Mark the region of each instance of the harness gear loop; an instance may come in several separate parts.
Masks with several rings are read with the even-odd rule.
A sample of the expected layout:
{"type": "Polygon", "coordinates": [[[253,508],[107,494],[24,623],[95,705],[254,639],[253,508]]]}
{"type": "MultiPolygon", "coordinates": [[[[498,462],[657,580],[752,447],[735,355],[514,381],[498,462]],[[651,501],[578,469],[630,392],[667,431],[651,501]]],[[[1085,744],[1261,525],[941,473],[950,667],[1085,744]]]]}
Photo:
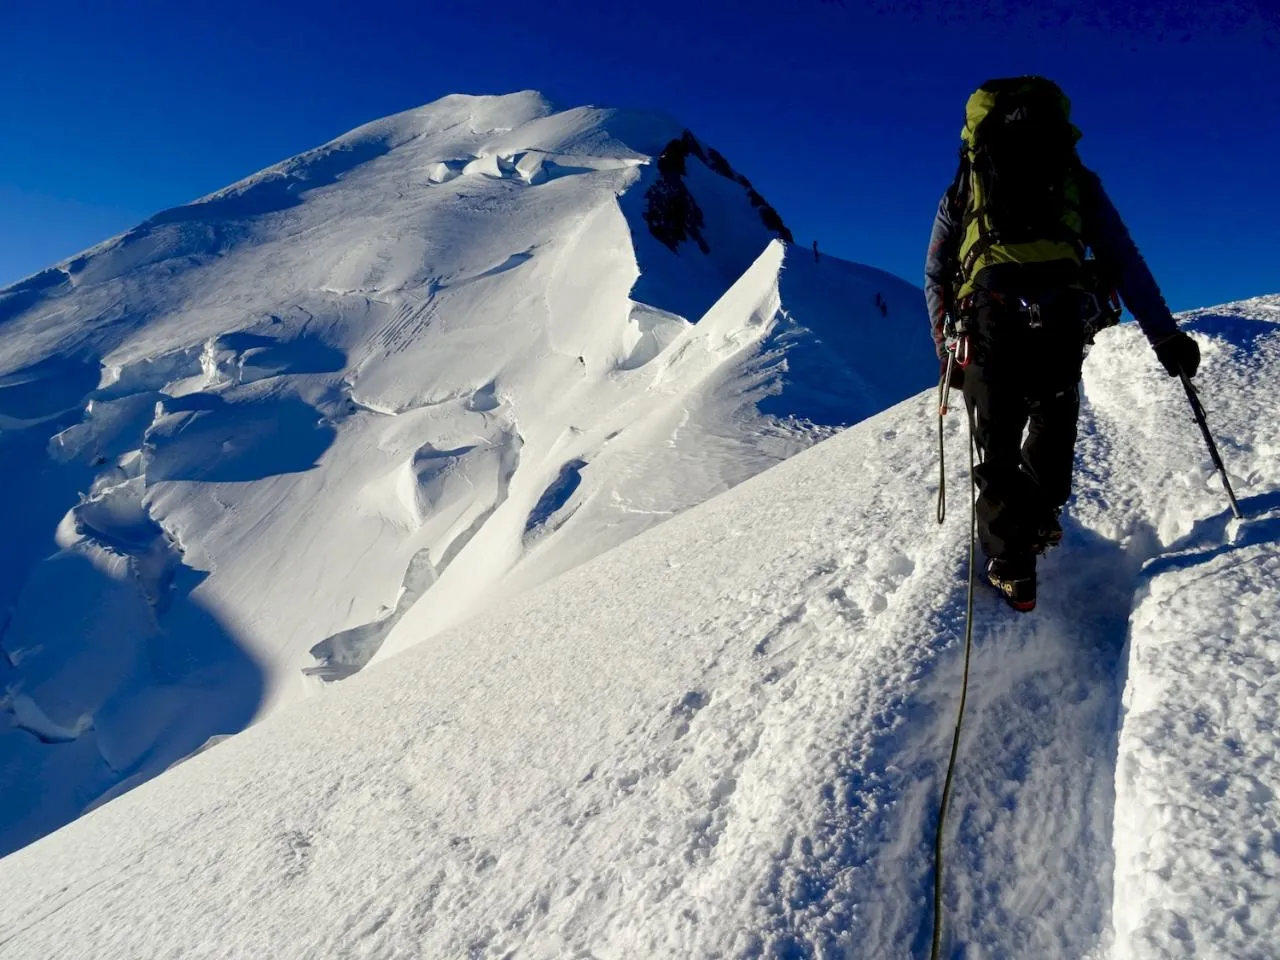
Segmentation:
{"type": "Polygon", "coordinates": [[[1024,298],[1018,298],[1023,311],[1029,315],[1028,326],[1032,329],[1039,329],[1043,327],[1040,303],[1035,301],[1029,302],[1024,298]]]}

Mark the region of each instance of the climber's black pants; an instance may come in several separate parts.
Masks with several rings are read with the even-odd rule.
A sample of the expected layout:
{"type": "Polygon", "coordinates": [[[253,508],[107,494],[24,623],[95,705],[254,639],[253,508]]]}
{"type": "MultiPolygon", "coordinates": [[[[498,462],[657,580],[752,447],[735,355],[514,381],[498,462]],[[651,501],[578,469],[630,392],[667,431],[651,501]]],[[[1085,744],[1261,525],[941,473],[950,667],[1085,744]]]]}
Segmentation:
{"type": "Polygon", "coordinates": [[[1025,309],[1013,309],[989,299],[976,305],[969,319],[972,362],[965,372],[963,393],[973,416],[981,463],[976,469],[978,537],[987,556],[1020,559],[1029,556],[1038,529],[1049,512],[1063,505],[1070,496],[1079,401],[1079,386],[1084,349],[1079,302],[1073,296],[1064,296],[1042,307],[1038,325],[1025,309]]]}

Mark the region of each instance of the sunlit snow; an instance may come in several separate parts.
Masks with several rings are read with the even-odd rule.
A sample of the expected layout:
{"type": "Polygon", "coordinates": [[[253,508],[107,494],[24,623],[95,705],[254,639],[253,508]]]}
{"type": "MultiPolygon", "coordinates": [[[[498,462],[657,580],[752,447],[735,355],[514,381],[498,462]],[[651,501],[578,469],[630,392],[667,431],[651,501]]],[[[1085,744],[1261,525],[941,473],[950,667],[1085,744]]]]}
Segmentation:
{"type": "MultiPolygon", "coordinates": [[[[881,273],[777,240],[738,181],[686,157],[708,254],[693,239],[670,250],[651,235],[641,212],[659,154],[684,131],[667,119],[587,109],[560,112],[527,93],[506,98],[455,98],[379,122],[0,293],[0,513],[6,532],[0,746],[6,850],[68,824],[0,860],[0,957],[899,957],[927,955],[937,802],[958,696],[968,534],[964,417],[947,418],[950,518],[938,528],[934,367],[918,290],[881,273]]],[[[1086,363],[1076,488],[1062,545],[1042,562],[1038,610],[1018,616],[985,591],[978,596],[972,686],[949,827],[945,881],[948,957],[1272,957],[1280,923],[1280,835],[1275,720],[1280,704],[1280,439],[1272,413],[1280,360],[1280,297],[1269,296],[1185,316],[1205,355],[1198,384],[1247,520],[1235,522],[1184,397],[1131,324],[1103,332],[1086,363]]]]}

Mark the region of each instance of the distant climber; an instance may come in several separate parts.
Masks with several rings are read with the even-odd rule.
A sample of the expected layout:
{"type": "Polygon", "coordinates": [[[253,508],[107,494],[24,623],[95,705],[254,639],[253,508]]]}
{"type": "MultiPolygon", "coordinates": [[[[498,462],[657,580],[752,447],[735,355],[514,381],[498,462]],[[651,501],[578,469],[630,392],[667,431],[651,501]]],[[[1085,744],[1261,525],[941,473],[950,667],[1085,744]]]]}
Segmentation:
{"type": "Polygon", "coordinates": [[[1028,611],[1036,606],[1036,556],[1062,540],[1060,512],[1070,495],[1083,356],[1099,311],[1097,289],[1119,291],[1170,376],[1195,375],[1200,360],[1198,344],[1178,328],[1153,277],[1096,175],[1081,163],[1075,147],[1081,133],[1070,123],[1070,103],[1055,83],[1037,76],[985,82],[967,101],[959,170],[939,204],[926,260],[925,289],[935,343],[946,376],[948,349],[956,355],[951,386],[961,388],[971,415],[982,463],[976,469],[978,535],[987,558],[986,579],[1017,610],[1028,611]]]}
{"type": "Polygon", "coordinates": [[[814,259],[815,263],[819,262],[820,257],[819,254],[818,241],[815,239],[813,242],[813,249],[814,259]]]}
{"type": "Polygon", "coordinates": [[[881,293],[877,292],[875,299],[876,306],[883,317],[887,317],[888,313],[888,305],[881,293]]]}

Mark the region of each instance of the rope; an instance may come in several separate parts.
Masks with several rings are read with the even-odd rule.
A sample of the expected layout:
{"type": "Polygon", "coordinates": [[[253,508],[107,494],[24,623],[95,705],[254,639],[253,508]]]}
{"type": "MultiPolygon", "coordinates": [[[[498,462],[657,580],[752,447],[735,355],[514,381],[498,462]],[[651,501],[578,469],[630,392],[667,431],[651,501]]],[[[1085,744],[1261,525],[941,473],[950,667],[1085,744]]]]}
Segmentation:
{"type": "Polygon", "coordinates": [[[934,914],[931,960],[939,960],[941,947],[943,920],[943,853],[945,824],[953,781],[967,697],[972,647],[976,546],[976,500],[973,494],[973,484],[975,468],[974,451],[974,424],[972,408],[966,402],[969,424],[969,448],[971,515],[968,566],[968,579],[962,684],[953,740],[941,798],[934,847],[935,870],[934,875],[934,914]]]}

